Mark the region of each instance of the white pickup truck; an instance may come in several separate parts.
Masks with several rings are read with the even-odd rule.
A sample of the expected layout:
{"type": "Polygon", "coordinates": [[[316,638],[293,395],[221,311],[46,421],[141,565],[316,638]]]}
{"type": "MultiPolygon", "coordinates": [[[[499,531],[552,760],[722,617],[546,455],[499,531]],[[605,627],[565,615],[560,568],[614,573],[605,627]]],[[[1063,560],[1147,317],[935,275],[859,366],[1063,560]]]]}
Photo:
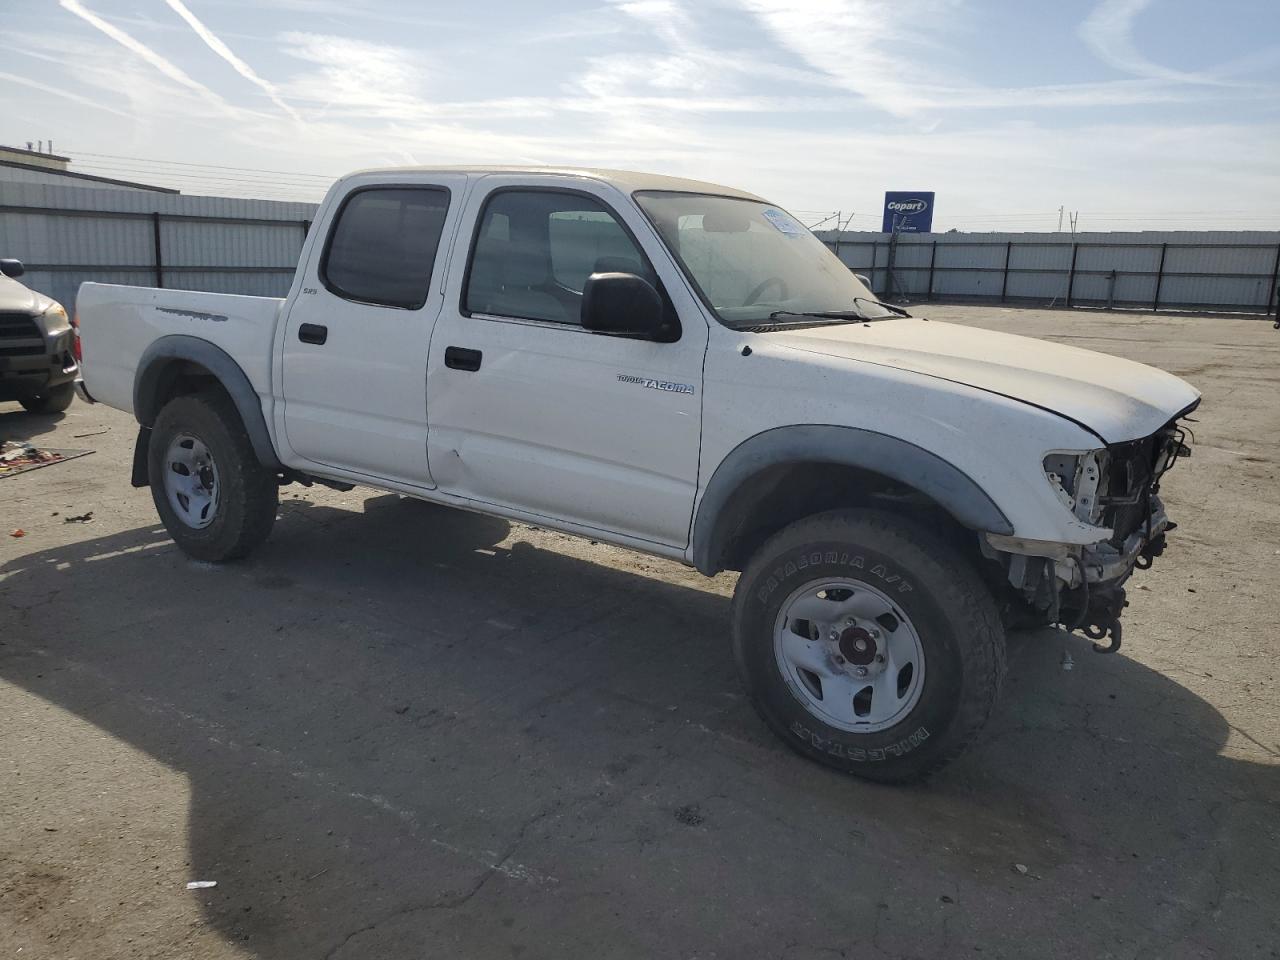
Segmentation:
{"type": "Polygon", "coordinates": [[[971,741],[992,710],[1005,669],[1005,626],[1056,623],[1118,646],[1125,580],[1163,550],[1169,524],[1156,491],[1161,475],[1186,449],[1177,421],[1200,402],[1194,388],[1162,371],[1106,355],[919,318],[881,302],[819,240],[783,210],[739,189],[667,177],[597,170],[492,168],[367,170],[337,181],[318,212],[285,300],[96,284],[81,287],[77,307],[83,357],[82,396],[134,413],[140,425],[132,483],[150,486],[161,520],[185,553],[210,562],[242,558],[270,533],[281,483],[361,484],[574,533],[685,562],[707,575],[740,570],[732,608],[732,644],[745,686],[763,719],[784,741],[815,760],[873,779],[902,782],[934,771],[971,741]]]}

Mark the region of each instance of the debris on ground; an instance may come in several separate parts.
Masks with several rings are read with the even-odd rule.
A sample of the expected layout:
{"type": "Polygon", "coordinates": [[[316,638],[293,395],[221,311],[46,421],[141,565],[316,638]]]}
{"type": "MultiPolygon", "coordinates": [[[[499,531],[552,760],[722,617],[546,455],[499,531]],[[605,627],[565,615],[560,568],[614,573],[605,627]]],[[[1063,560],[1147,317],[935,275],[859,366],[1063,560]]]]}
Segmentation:
{"type": "Polygon", "coordinates": [[[24,530],[19,528],[11,531],[10,536],[14,538],[20,538],[25,537],[26,534],[24,530]]]}
{"type": "Polygon", "coordinates": [[[189,890],[202,889],[207,889],[217,887],[217,881],[207,880],[188,881],[185,888],[189,890]]]}
{"type": "Polygon", "coordinates": [[[39,448],[27,441],[5,441],[0,446],[0,478],[14,475],[90,454],[95,451],[39,448]]]}
{"type": "Polygon", "coordinates": [[[1074,667],[1074,661],[1069,651],[1070,650],[1064,650],[1061,662],[1061,667],[1063,671],[1072,671],[1074,667]]]}
{"type": "Polygon", "coordinates": [[[92,522],[94,512],[90,511],[80,515],[64,517],[64,523],[85,523],[92,522]]]}
{"type": "Polygon", "coordinates": [[[675,818],[681,823],[687,826],[697,826],[704,822],[704,817],[701,813],[697,804],[691,804],[677,808],[674,812],[675,818]]]}

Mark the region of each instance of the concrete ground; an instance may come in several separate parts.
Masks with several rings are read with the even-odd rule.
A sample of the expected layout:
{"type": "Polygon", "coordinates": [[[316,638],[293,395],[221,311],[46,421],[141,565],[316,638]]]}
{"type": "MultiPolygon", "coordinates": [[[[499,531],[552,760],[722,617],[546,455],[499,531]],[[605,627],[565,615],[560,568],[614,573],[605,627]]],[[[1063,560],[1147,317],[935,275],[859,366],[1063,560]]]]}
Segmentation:
{"type": "Polygon", "coordinates": [[[183,559],[158,525],[148,492],[127,485],[135,427],[127,415],[77,402],[64,417],[36,417],[0,404],[0,434],[96,454],[0,482],[0,958],[371,958],[1280,957],[1280,700],[1278,696],[1280,333],[1261,320],[934,306],[925,315],[1057,340],[1158,364],[1204,390],[1194,453],[1165,483],[1170,512],[1181,524],[1168,554],[1136,582],[1120,656],[1094,656],[1083,639],[1047,630],[1013,636],[1006,695],[977,748],[922,788],[881,788],[802,761],[768,733],[741,695],[727,647],[729,575],[710,582],[678,565],[493,519],[456,513],[374,492],[287,488],[271,542],[248,563],[214,568],[183,559]],[[187,880],[216,880],[216,888],[188,892],[187,880]]]}

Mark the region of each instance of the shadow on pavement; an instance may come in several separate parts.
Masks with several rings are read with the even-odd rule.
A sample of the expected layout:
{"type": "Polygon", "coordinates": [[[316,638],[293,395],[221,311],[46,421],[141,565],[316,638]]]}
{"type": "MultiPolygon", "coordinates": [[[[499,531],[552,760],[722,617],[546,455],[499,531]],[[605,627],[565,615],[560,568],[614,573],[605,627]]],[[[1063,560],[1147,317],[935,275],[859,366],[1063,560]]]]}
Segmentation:
{"type": "Polygon", "coordinates": [[[29,441],[55,430],[59,422],[65,418],[66,414],[62,412],[56,413],[37,414],[29,413],[16,402],[0,401],[0,442],[12,440],[29,441]]]}
{"type": "Polygon", "coordinates": [[[18,614],[0,654],[0,675],[189,776],[191,876],[219,878],[204,902],[209,924],[256,957],[722,956],[915,955],[1051,955],[1130,955],[1175,944],[1250,956],[1273,928],[1276,768],[1220,757],[1229,727],[1209,703],[1127,657],[1092,657],[1083,642],[1045,631],[1013,638],[1008,692],[979,747],[925,787],[892,790],[841,777],[795,757],[766,731],[740,696],[727,645],[727,599],[635,570],[675,568],[602,548],[597,563],[530,545],[506,522],[378,495],[360,513],[287,501],[270,544],[250,563],[216,568],[184,560],[157,525],[30,555],[6,565],[0,593],[18,614]],[[1077,670],[1060,670],[1062,645],[1071,644],[1077,670]]]}

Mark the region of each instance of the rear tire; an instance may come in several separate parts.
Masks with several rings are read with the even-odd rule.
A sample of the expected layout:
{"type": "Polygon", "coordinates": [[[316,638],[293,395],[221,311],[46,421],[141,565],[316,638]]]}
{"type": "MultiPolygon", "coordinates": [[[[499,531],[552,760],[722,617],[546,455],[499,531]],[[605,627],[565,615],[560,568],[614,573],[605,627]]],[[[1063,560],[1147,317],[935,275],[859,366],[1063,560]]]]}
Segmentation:
{"type": "Polygon", "coordinates": [[[872,511],[850,510],[820,514],[794,523],[771,538],[757,551],[740,578],[733,599],[733,642],[739,670],[754,706],[771,729],[792,748],[821,763],[867,779],[896,784],[924,778],[960,754],[979,732],[993,709],[1005,672],[1005,636],[995,603],[973,566],[944,542],[902,517],[872,511]]]}
{"type": "Polygon", "coordinates": [[[75,382],[68,382],[57,386],[51,387],[40,393],[20,400],[21,405],[30,413],[43,414],[62,412],[69,408],[74,399],[75,393],[75,382]]]}
{"type": "Polygon", "coordinates": [[[219,390],[174,398],[160,412],[152,429],[148,450],[148,476],[155,507],[168,532],[183,552],[198,560],[216,563],[243,558],[266,539],[273,525],[278,505],[277,476],[259,462],[238,412],[231,400],[219,390]]]}

